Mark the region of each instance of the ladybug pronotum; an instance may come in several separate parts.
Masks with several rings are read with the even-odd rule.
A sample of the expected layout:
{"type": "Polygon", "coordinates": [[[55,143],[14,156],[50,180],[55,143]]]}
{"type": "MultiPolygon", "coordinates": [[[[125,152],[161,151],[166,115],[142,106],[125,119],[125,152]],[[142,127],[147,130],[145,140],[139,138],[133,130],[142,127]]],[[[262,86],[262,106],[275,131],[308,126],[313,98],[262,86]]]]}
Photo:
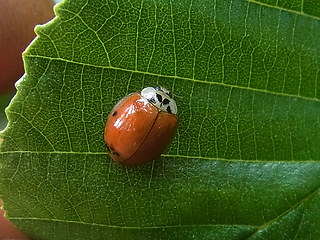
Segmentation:
{"type": "Polygon", "coordinates": [[[126,165],[136,165],[148,162],[153,160],[160,156],[163,151],[168,147],[175,135],[178,126],[177,107],[175,102],[172,98],[171,93],[162,87],[146,87],[139,93],[133,93],[128,95],[118,102],[109,114],[105,129],[104,137],[110,156],[117,162],[126,165]]]}

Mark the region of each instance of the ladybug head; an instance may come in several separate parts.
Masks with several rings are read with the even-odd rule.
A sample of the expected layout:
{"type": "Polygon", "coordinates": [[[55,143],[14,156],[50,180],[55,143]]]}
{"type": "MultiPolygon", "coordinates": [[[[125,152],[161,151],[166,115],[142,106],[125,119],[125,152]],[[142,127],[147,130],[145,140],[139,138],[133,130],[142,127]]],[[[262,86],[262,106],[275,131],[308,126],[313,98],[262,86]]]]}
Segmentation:
{"type": "Polygon", "coordinates": [[[174,114],[177,114],[177,106],[174,100],[173,100],[171,92],[170,92],[166,89],[160,86],[156,86],[158,87],[150,87],[144,88],[141,92],[141,96],[146,99],[152,104],[157,107],[160,111],[163,111],[174,114]]]}

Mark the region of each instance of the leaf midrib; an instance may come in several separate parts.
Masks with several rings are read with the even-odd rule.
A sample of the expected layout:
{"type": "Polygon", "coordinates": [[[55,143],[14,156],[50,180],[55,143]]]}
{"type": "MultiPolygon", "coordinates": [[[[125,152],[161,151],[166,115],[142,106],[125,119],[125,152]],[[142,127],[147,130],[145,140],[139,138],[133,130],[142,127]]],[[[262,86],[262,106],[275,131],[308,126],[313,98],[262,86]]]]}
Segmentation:
{"type": "MultiPolygon", "coordinates": [[[[285,163],[290,163],[295,164],[299,163],[303,164],[310,163],[319,164],[319,160],[262,160],[240,159],[227,159],[221,158],[207,157],[197,156],[179,155],[165,154],[161,154],[162,157],[175,158],[197,159],[214,161],[233,162],[257,163],[263,163],[267,164],[272,163],[278,164],[285,163]]],[[[22,151],[16,150],[18,151],[4,151],[0,152],[0,155],[11,154],[25,154],[23,153],[30,154],[66,154],[85,155],[108,155],[108,153],[106,152],[85,152],[63,151],[32,151],[20,150],[22,151]]]]}
{"type": "MultiPolygon", "coordinates": [[[[291,94],[275,92],[273,91],[255,88],[240,86],[234,85],[218,82],[210,82],[202,80],[183,77],[166,75],[140,71],[136,70],[125,69],[111,66],[105,66],[85,63],[81,63],[76,61],[66,59],[58,58],[54,58],[45,56],[37,55],[24,55],[24,58],[39,58],[46,59],[52,61],[61,61],[69,63],[81,65],[91,67],[118,70],[133,73],[142,74],[159,77],[171,78],[175,79],[176,78],[188,81],[202,83],[206,84],[223,86],[233,88],[241,89],[255,92],[259,92],[267,94],[270,94],[278,96],[282,96],[301,99],[314,102],[320,102],[320,99],[313,97],[306,97],[304,96],[291,94]]],[[[28,69],[26,72],[28,73],[28,69]]]]}

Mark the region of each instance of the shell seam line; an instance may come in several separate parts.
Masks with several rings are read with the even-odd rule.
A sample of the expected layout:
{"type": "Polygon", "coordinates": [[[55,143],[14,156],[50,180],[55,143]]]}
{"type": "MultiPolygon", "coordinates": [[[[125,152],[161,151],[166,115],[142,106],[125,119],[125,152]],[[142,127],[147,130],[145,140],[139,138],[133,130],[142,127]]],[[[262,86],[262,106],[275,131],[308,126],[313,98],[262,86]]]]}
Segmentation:
{"type": "Polygon", "coordinates": [[[130,163],[131,158],[139,151],[148,137],[150,133],[158,118],[160,112],[158,111],[156,118],[155,117],[154,121],[148,131],[146,135],[139,146],[138,147],[132,155],[125,160],[121,162],[123,163],[127,163],[126,162],[130,163]]]}

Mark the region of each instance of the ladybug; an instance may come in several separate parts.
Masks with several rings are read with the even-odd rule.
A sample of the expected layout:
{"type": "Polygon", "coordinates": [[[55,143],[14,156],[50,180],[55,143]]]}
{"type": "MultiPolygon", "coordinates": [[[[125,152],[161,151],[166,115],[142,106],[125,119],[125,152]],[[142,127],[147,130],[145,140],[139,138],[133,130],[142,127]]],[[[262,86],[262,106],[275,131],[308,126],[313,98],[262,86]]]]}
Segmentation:
{"type": "Polygon", "coordinates": [[[160,156],[162,152],[166,149],[173,139],[177,129],[178,124],[177,107],[175,102],[172,98],[172,94],[163,87],[146,87],[139,93],[133,93],[126,96],[118,102],[109,114],[105,129],[104,137],[110,156],[117,162],[126,165],[136,165],[148,162],[153,160],[160,156]]]}

